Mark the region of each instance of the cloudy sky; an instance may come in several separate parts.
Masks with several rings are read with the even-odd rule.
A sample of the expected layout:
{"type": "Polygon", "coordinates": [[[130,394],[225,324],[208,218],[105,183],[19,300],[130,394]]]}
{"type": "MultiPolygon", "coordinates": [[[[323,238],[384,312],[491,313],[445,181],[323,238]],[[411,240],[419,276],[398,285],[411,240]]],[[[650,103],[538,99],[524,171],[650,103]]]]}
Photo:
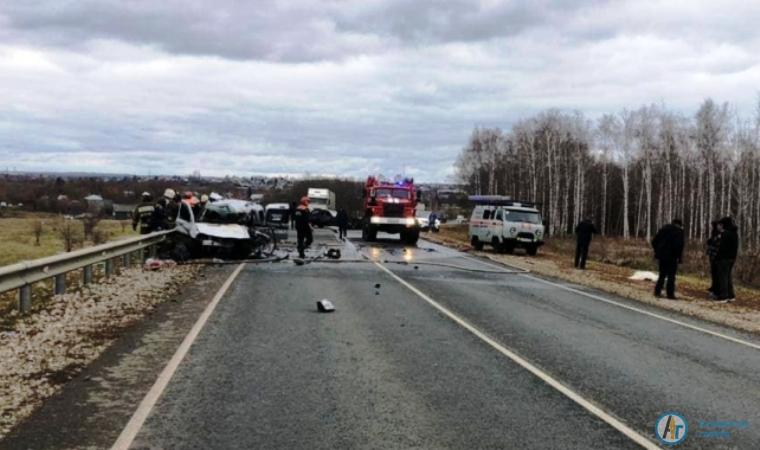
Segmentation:
{"type": "Polygon", "coordinates": [[[360,1],[110,0],[1,0],[0,5],[0,169],[188,174],[196,170],[208,175],[295,174],[304,173],[362,177],[368,173],[407,174],[426,181],[445,181],[453,172],[453,161],[475,125],[508,127],[516,119],[550,107],[581,110],[590,117],[655,102],[690,115],[705,97],[731,102],[740,113],[750,114],[760,86],[760,2],[701,0],[628,1],[565,0],[499,1],[364,0],[360,1]]]}

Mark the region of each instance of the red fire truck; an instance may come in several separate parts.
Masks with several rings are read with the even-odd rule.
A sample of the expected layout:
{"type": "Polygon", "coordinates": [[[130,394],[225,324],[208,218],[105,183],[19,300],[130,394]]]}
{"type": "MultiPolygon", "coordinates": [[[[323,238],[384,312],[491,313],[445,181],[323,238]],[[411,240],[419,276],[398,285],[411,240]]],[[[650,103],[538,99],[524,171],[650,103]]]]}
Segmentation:
{"type": "Polygon", "coordinates": [[[419,237],[420,227],[415,215],[417,200],[417,193],[414,187],[413,179],[405,179],[395,182],[381,180],[371,175],[367,180],[364,190],[364,199],[365,213],[362,230],[362,238],[366,241],[375,241],[378,231],[389,233],[399,233],[402,241],[409,245],[415,245],[419,237]]]}

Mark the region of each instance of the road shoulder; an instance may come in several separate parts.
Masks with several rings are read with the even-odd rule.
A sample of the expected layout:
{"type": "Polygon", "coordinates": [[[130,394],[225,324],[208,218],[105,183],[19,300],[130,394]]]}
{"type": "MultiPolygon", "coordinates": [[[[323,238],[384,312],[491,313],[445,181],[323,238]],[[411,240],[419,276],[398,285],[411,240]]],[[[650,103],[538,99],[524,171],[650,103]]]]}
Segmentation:
{"type": "Polygon", "coordinates": [[[184,286],[168,301],[160,304],[141,321],[126,330],[95,360],[62,386],[59,392],[48,399],[30,416],[16,426],[0,443],[1,448],[107,448],[112,445],[142,399],[217,290],[233,270],[235,266],[210,266],[202,270],[202,276],[184,286]]]}
{"type": "Polygon", "coordinates": [[[760,311],[737,304],[718,304],[679,292],[679,300],[657,299],[652,294],[652,282],[636,282],[600,276],[600,272],[591,265],[590,270],[565,270],[552,261],[520,255],[499,254],[473,250],[466,243],[428,233],[423,237],[430,242],[465,252],[475,257],[484,258],[503,265],[528,270],[533,274],[559,281],[568,282],[665,310],[678,313],[753,334],[760,334],[760,311]]]}

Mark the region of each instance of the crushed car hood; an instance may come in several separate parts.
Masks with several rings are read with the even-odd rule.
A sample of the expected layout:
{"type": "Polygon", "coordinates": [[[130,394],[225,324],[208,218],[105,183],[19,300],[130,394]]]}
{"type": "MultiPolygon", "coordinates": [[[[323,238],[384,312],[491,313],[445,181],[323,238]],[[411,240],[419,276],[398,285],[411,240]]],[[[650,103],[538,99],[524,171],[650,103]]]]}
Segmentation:
{"type": "Polygon", "coordinates": [[[198,234],[203,234],[211,237],[233,239],[249,239],[250,237],[248,230],[245,226],[233,224],[196,223],[195,225],[197,229],[198,234]]]}

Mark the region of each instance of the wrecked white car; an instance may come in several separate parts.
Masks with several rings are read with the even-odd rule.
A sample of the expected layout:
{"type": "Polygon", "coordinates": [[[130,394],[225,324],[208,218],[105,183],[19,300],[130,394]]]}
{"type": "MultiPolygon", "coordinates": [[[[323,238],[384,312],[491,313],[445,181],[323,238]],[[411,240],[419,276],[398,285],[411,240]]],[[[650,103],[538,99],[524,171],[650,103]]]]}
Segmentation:
{"type": "Polygon", "coordinates": [[[260,205],[240,200],[221,200],[208,203],[205,208],[193,207],[190,203],[183,201],[180,206],[176,223],[177,238],[175,244],[175,258],[181,260],[202,256],[238,259],[244,259],[250,256],[253,251],[260,250],[266,234],[253,228],[260,223],[263,213],[263,209],[260,205]]]}

